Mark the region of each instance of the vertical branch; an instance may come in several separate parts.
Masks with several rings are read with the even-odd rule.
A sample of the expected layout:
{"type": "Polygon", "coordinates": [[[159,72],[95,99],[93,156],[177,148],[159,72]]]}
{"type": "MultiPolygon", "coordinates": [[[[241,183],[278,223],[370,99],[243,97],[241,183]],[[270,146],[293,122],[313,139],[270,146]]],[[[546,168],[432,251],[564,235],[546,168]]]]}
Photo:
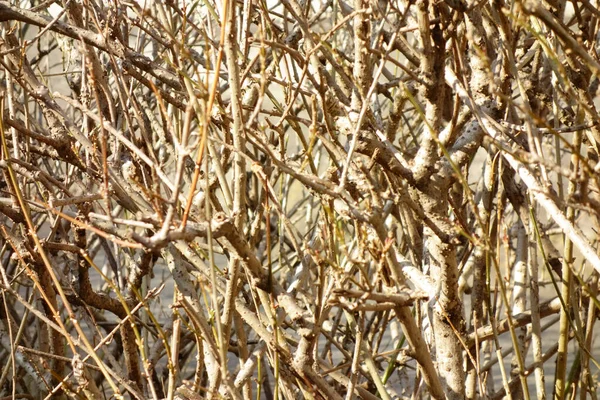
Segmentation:
{"type": "MultiPolygon", "coordinates": [[[[234,219],[234,226],[243,234],[246,214],[246,162],[245,156],[246,137],[241,106],[243,98],[240,85],[240,72],[238,62],[238,55],[239,51],[236,18],[237,9],[235,0],[224,0],[229,2],[228,13],[226,17],[226,26],[220,28],[225,30],[224,50],[228,73],[228,78],[231,94],[230,106],[233,118],[232,130],[233,148],[233,203],[231,207],[234,219]]],[[[226,355],[231,333],[234,301],[237,295],[238,279],[240,268],[240,262],[236,257],[229,262],[230,272],[225,295],[225,306],[220,320],[217,320],[217,325],[220,325],[219,333],[221,364],[221,369],[225,380],[229,383],[229,377],[227,371],[227,360],[226,355]]],[[[215,295],[217,289],[212,287],[215,295]]],[[[209,205],[207,201],[207,214],[209,205]]],[[[215,269],[211,267],[211,272],[215,269]]]]}
{"type": "Polygon", "coordinates": [[[231,94],[231,100],[230,104],[233,120],[233,125],[231,126],[234,151],[233,168],[233,206],[232,208],[235,220],[235,226],[241,231],[244,225],[246,212],[245,207],[246,203],[245,199],[246,193],[246,161],[244,157],[246,142],[246,136],[241,107],[242,96],[240,84],[240,73],[238,61],[238,57],[239,49],[237,43],[236,12],[236,2],[229,0],[225,0],[232,2],[228,8],[229,12],[225,29],[226,29],[224,48],[228,73],[228,78],[231,94]]]}
{"type": "MultiPolygon", "coordinates": [[[[585,348],[580,350],[582,373],[580,381],[581,385],[580,390],[580,400],[584,400],[588,398],[587,393],[594,390],[595,380],[591,375],[589,362],[592,349],[592,343],[597,310],[596,304],[593,300],[588,303],[587,318],[585,325],[585,348]]],[[[590,299],[597,298],[598,292],[598,282],[599,274],[594,271],[589,285],[590,291],[590,299]]]]}
{"type": "MultiPolygon", "coordinates": [[[[565,385],[567,362],[568,345],[570,337],[571,311],[570,307],[569,309],[561,309],[559,329],[558,353],[556,363],[556,370],[554,390],[554,398],[565,398],[565,385]]],[[[564,248],[562,268],[562,282],[561,294],[563,301],[568,305],[573,304],[571,300],[574,282],[573,281],[572,267],[573,261],[573,243],[565,234],[564,239],[564,248]]],[[[571,160],[571,168],[576,174],[579,169],[579,154],[581,143],[581,135],[579,131],[575,133],[574,142],[574,151],[571,160]]],[[[577,187],[577,183],[572,180],[569,183],[567,191],[567,198],[572,198],[577,187]]],[[[569,222],[573,223],[575,218],[575,211],[573,207],[568,207],[565,216],[569,222]]]]}
{"type": "Polygon", "coordinates": [[[420,147],[415,157],[416,162],[413,170],[417,180],[425,179],[433,173],[433,167],[441,151],[436,143],[443,119],[443,103],[445,87],[444,76],[445,50],[445,42],[440,24],[436,23],[431,29],[430,24],[430,8],[435,9],[428,0],[418,0],[417,5],[417,17],[421,42],[423,47],[420,62],[421,94],[425,103],[424,111],[425,121],[420,147]]]}
{"type": "MultiPolygon", "coordinates": [[[[369,51],[370,43],[371,25],[369,17],[366,13],[357,13],[353,19],[354,25],[354,58],[353,73],[356,85],[356,89],[353,93],[352,100],[352,110],[358,113],[361,108],[363,102],[368,102],[367,96],[368,90],[371,85],[372,69],[372,64],[371,55],[369,51]]],[[[369,6],[368,0],[354,0],[354,6],[355,10],[360,10],[369,6]]]]}
{"type": "MultiPolygon", "coordinates": [[[[473,285],[471,297],[472,312],[471,326],[474,328],[488,322],[484,306],[486,302],[486,296],[488,293],[488,284],[487,263],[489,256],[489,252],[484,247],[476,245],[464,269],[473,268],[473,285]]],[[[477,211],[480,219],[485,225],[477,224],[476,233],[478,237],[489,237],[491,243],[493,243],[496,231],[495,226],[491,226],[491,214],[496,180],[495,167],[493,160],[494,155],[488,154],[486,161],[481,187],[478,191],[481,195],[478,205],[477,211]]],[[[477,385],[479,365],[473,365],[472,359],[479,359],[480,346],[477,343],[469,349],[470,355],[467,366],[466,397],[470,400],[477,397],[476,389],[477,385]]]]}
{"type": "Polygon", "coordinates": [[[425,123],[424,130],[413,170],[416,179],[422,183],[417,191],[413,191],[416,201],[422,206],[425,213],[435,226],[437,232],[442,232],[446,237],[442,238],[432,230],[430,226],[426,226],[423,233],[426,256],[424,261],[429,264],[430,276],[435,277],[437,286],[436,301],[429,303],[429,313],[435,339],[435,353],[439,372],[446,395],[449,399],[463,399],[465,390],[465,377],[463,363],[463,348],[459,337],[465,329],[462,311],[462,304],[458,291],[458,273],[456,246],[451,239],[454,235],[454,227],[447,218],[449,206],[448,190],[452,180],[440,174],[435,174],[435,163],[442,151],[438,147],[437,138],[443,119],[442,99],[445,88],[444,73],[445,43],[440,24],[436,23],[430,28],[430,13],[436,8],[426,0],[418,0],[417,5],[417,14],[420,36],[423,47],[421,59],[422,94],[425,104],[425,123]]]}
{"type": "MultiPolygon", "coordinates": [[[[527,279],[527,263],[528,237],[523,223],[519,220],[516,225],[517,231],[517,238],[516,257],[513,266],[513,279],[514,281],[512,295],[513,293],[513,306],[511,312],[515,315],[526,311],[527,279]]],[[[516,345],[518,348],[515,352],[511,365],[512,372],[510,376],[514,379],[519,374],[518,370],[519,366],[518,362],[517,351],[525,354],[526,345],[525,338],[527,331],[526,327],[517,328],[517,341],[516,345]]],[[[511,394],[514,398],[521,399],[523,396],[522,387],[516,386],[511,394]]]]}
{"type": "Polygon", "coordinates": [[[531,330],[532,354],[534,362],[537,398],[540,400],[545,399],[545,382],[543,364],[542,331],[541,329],[540,310],[539,272],[535,239],[535,228],[533,218],[528,218],[529,231],[528,262],[530,285],[530,307],[532,318],[532,325],[531,330]]]}

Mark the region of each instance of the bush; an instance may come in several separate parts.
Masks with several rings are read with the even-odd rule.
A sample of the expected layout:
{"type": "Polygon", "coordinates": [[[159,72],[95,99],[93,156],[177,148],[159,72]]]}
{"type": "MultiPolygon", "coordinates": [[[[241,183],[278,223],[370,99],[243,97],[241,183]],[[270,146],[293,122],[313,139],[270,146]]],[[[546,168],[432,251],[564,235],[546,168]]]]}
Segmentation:
{"type": "Polygon", "coordinates": [[[88,1],[0,2],[2,92],[0,210],[2,278],[0,394],[4,396],[161,399],[250,398],[501,398],[508,390],[513,398],[576,395],[596,395],[592,346],[597,309],[600,127],[595,101],[600,67],[597,52],[599,10],[590,2],[492,1],[303,1],[156,1],[102,2],[88,1]]]}

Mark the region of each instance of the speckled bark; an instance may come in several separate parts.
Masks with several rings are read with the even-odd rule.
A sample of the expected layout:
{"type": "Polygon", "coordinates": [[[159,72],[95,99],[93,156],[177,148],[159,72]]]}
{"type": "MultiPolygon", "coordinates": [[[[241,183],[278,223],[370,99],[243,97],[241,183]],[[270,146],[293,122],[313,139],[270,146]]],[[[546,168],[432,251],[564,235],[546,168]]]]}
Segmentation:
{"type": "Polygon", "coordinates": [[[455,230],[448,218],[449,202],[448,193],[452,180],[444,171],[438,161],[442,151],[438,141],[438,137],[443,121],[443,103],[445,86],[444,75],[445,43],[441,26],[429,23],[436,15],[439,10],[426,0],[419,0],[417,4],[419,29],[423,48],[420,65],[422,81],[421,92],[425,102],[424,112],[426,121],[420,147],[415,158],[414,174],[417,181],[417,189],[412,192],[413,199],[419,204],[432,224],[425,227],[423,232],[424,246],[424,267],[435,280],[437,287],[436,299],[429,303],[429,318],[433,329],[435,358],[440,378],[448,399],[463,399],[465,392],[465,379],[463,350],[460,339],[464,328],[462,304],[458,295],[458,273],[456,255],[456,244],[452,240],[455,230]]]}
{"type": "MultiPolygon", "coordinates": [[[[458,274],[456,248],[456,243],[441,240],[429,227],[424,227],[425,247],[425,266],[429,268],[429,275],[435,279],[437,287],[436,300],[430,303],[430,314],[435,341],[435,358],[440,376],[448,399],[464,399],[465,379],[463,349],[460,339],[464,332],[464,320],[462,304],[458,294],[458,274]]],[[[452,232],[454,228],[449,222],[446,216],[448,207],[448,189],[433,181],[426,191],[418,193],[418,198],[426,213],[442,232],[452,232]]]]}

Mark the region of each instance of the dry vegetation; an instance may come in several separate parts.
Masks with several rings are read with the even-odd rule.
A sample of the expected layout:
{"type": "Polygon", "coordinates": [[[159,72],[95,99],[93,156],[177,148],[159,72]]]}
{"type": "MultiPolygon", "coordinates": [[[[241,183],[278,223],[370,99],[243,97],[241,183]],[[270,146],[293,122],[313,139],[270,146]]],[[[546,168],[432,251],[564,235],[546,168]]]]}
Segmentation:
{"type": "Polygon", "coordinates": [[[595,1],[473,0],[271,0],[142,1],[0,1],[0,77],[2,81],[0,131],[0,397],[7,398],[257,399],[502,398],[508,390],[513,398],[596,398],[597,373],[593,340],[597,312],[600,125],[595,100],[600,70],[598,51],[599,12],[595,1]]]}

